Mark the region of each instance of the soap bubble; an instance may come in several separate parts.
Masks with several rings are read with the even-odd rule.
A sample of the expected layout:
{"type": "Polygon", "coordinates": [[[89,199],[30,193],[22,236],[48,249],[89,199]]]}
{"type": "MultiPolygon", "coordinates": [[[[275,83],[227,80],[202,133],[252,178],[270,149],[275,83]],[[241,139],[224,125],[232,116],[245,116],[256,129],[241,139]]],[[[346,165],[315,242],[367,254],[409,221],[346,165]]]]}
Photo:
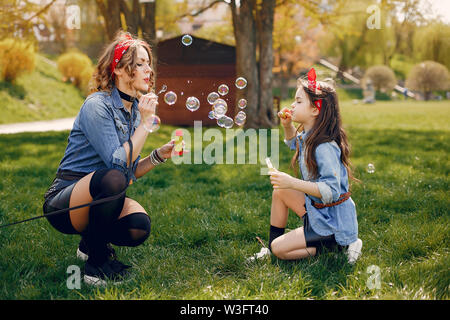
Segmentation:
{"type": "Polygon", "coordinates": [[[160,127],[161,122],[160,118],[156,115],[152,115],[144,120],[143,126],[145,130],[149,132],[153,132],[157,131],[160,127]]]}
{"type": "Polygon", "coordinates": [[[229,93],[229,87],[225,84],[221,84],[218,88],[218,93],[223,96],[229,93]]]}
{"type": "Polygon", "coordinates": [[[238,106],[240,109],[244,109],[247,105],[247,100],[245,99],[240,99],[238,102],[238,106]]]}
{"type": "Polygon", "coordinates": [[[375,168],[374,164],[370,163],[367,165],[367,169],[366,169],[368,173],[373,173],[375,172],[375,168]]]}
{"type": "Polygon", "coordinates": [[[242,77],[238,77],[235,82],[235,86],[239,89],[244,89],[247,85],[247,81],[246,79],[242,77]]]}
{"type": "Polygon", "coordinates": [[[246,113],[242,111],[239,111],[236,116],[237,117],[241,118],[245,120],[246,118],[246,113]]]}
{"type": "Polygon", "coordinates": [[[186,103],[186,108],[192,112],[198,110],[200,106],[200,102],[197,98],[192,96],[192,97],[187,98],[186,103]]]}
{"type": "Polygon", "coordinates": [[[227,111],[227,104],[225,100],[218,98],[213,105],[213,109],[216,116],[220,117],[225,115],[227,111]]]}
{"type": "Polygon", "coordinates": [[[215,92],[211,92],[207,97],[207,101],[212,105],[213,105],[215,101],[219,98],[219,94],[215,92]]]}
{"type": "Polygon", "coordinates": [[[164,96],[164,101],[169,105],[174,105],[177,100],[177,95],[172,91],[168,91],[164,96]]]}
{"type": "Polygon", "coordinates": [[[208,118],[212,120],[217,118],[216,117],[216,116],[213,110],[211,110],[208,115],[208,118]]]}
{"type": "Polygon", "coordinates": [[[246,117],[246,116],[245,112],[241,111],[239,111],[235,117],[235,118],[234,122],[235,120],[236,125],[241,126],[245,123],[246,117]]]}
{"type": "Polygon", "coordinates": [[[232,128],[232,127],[234,123],[233,119],[229,117],[224,115],[225,116],[222,116],[217,119],[217,123],[220,127],[227,128],[227,129],[232,128]]]}
{"type": "Polygon", "coordinates": [[[186,46],[187,46],[191,45],[193,40],[191,36],[189,35],[184,35],[182,38],[182,44],[186,46]]]}

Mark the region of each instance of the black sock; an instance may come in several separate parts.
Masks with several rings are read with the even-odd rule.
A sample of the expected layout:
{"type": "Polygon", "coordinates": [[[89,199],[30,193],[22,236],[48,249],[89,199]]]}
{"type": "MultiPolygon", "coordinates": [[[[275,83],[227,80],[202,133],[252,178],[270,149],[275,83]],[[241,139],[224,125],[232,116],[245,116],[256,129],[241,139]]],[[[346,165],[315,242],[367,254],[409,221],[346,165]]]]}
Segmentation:
{"type": "Polygon", "coordinates": [[[281,228],[277,227],[271,225],[270,227],[269,242],[269,250],[272,251],[271,246],[271,244],[275,239],[284,234],[285,228],[281,228]]]}
{"type": "MultiPolygon", "coordinates": [[[[101,265],[107,260],[108,256],[107,246],[108,240],[108,234],[114,221],[117,220],[122,210],[125,199],[125,194],[123,196],[115,200],[92,206],[89,212],[89,223],[87,229],[87,244],[89,252],[89,257],[88,261],[93,265],[101,265]]],[[[92,176],[89,188],[92,196],[94,200],[102,199],[108,197],[119,194],[128,187],[125,175],[117,169],[100,169],[92,176]]]]}

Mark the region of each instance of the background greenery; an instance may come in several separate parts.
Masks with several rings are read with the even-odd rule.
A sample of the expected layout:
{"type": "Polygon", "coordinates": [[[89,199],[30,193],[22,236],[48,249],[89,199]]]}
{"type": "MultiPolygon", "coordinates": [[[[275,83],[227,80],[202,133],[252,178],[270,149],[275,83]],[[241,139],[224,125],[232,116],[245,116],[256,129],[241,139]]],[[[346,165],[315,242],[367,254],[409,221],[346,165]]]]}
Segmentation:
{"type": "MultiPolygon", "coordinates": [[[[60,234],[43,219],[0,230],[0,299],[373,299],[449,299],[449,263],[449,163],[448,156],[450,149],[449,136],[450,106],[445,102],[379,102],[373,105],[355,105],[350,101],[342,103],[343,118],[353,149],[352,159],[356,175],[362,182],[353,184],[353,198],[357,206],[360,237],[364,243],[362,257],[355,266],[350,266],[342,253],[332,252],[301,261],[283,261],[273,258],[247,264],[246,258],[259,251],[260,245],[255,237],[259,235],[267,244],[272,189],[268,177],[259,175],[260,165],[175,165],[170,161],[151,172],[129,188],[128,195],[141,203],[149,211],[152,221],[152,234],[144,244],[136,248],[117,248],[120,259],[133,265],[133,280],[121,285],[95,289],[82,283],[81,290],[70,290],[66,288],[67,268],[72,265],[84,266],[75,256],[79,237],[60,234]],[[367,267],[378,265],[381,271],[381,289],[369,289],[367,267]],[[366,172],[367,163],[373,163],[376,169],[372,175],[366,172]]],[[[0,225],[41,214],[42,196],[51,181],[65,149],[68,131],[48,133],[28,133],[0,136],[0,225]]],[[[164,126],[147,140],[143,155],[169,140],[175,127],[164,126]]],[[[288,166],[292,154],[283,146],[280,133],[280,169],[292,174],[288,166]]],[[[302,225],[300,219],[291,213],[288,222],[288,230],[302,225]]]]}

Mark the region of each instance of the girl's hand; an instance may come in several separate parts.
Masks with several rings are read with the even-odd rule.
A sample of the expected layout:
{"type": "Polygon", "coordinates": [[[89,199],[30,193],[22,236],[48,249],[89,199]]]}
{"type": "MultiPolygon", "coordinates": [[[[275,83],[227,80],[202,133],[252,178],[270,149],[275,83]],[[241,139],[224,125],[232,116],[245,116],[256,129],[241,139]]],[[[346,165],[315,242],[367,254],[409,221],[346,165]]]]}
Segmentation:
{"type": "Polygon", "coordinates": [[[272,184],[274,189],[293,189],[293,186],[296,179],[288,174],[282,172],[275,169],[270,169],[269,172],[271,184],[272,184]]]}
{"type": "Polygon", "coordinates": [[[291,110],[285,107],[277,114],[280,119],[281,124],[285,127],[290,126],[292,122],[292,119],[291,110]]]}
{"type": "Polygon", "coordinates": [[[170,142],[162,146],[158,149],[160,156],[164,158],[164,159],[168,159],[172,157],[175,142],[176,141],[172,140],[170,142]]]}
{"type": "Polygon", "coordinates": [[[140,112],[141,116],[142,119],[146,119],[154,114],[155,114],[156,108],[158,104],[158,97],[155,93],[151,92],[149,93],[141,96],[139,100],[139,103],[138,108],[140,112]]]}

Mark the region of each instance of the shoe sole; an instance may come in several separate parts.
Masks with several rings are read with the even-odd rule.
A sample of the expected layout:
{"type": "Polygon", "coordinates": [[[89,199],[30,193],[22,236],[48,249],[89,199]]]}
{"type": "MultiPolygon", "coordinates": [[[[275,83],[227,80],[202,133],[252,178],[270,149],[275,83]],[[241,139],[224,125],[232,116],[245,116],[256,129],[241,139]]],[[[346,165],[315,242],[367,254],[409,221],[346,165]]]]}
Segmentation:
{"type": "Polygon", "coordinates": [[[117,281],[109,280],[107,281],[103,279],[93,276],[84,275],[83,279],[86,284],[100,287],[101,286],[106,286],[108,283],[116,285],[119,285],[123,283],[123,281],[117,281]]]}
{"type": "Polygon", "coordinates": [[[357,242],[357,246],[351,250],[353,252],[349,253],[348,254],[348,261],[350,264],[354,264],[359,258],[361,256],[361,252],[362,246],[363,244],[361,239],[358,239],[357,242]]]}

